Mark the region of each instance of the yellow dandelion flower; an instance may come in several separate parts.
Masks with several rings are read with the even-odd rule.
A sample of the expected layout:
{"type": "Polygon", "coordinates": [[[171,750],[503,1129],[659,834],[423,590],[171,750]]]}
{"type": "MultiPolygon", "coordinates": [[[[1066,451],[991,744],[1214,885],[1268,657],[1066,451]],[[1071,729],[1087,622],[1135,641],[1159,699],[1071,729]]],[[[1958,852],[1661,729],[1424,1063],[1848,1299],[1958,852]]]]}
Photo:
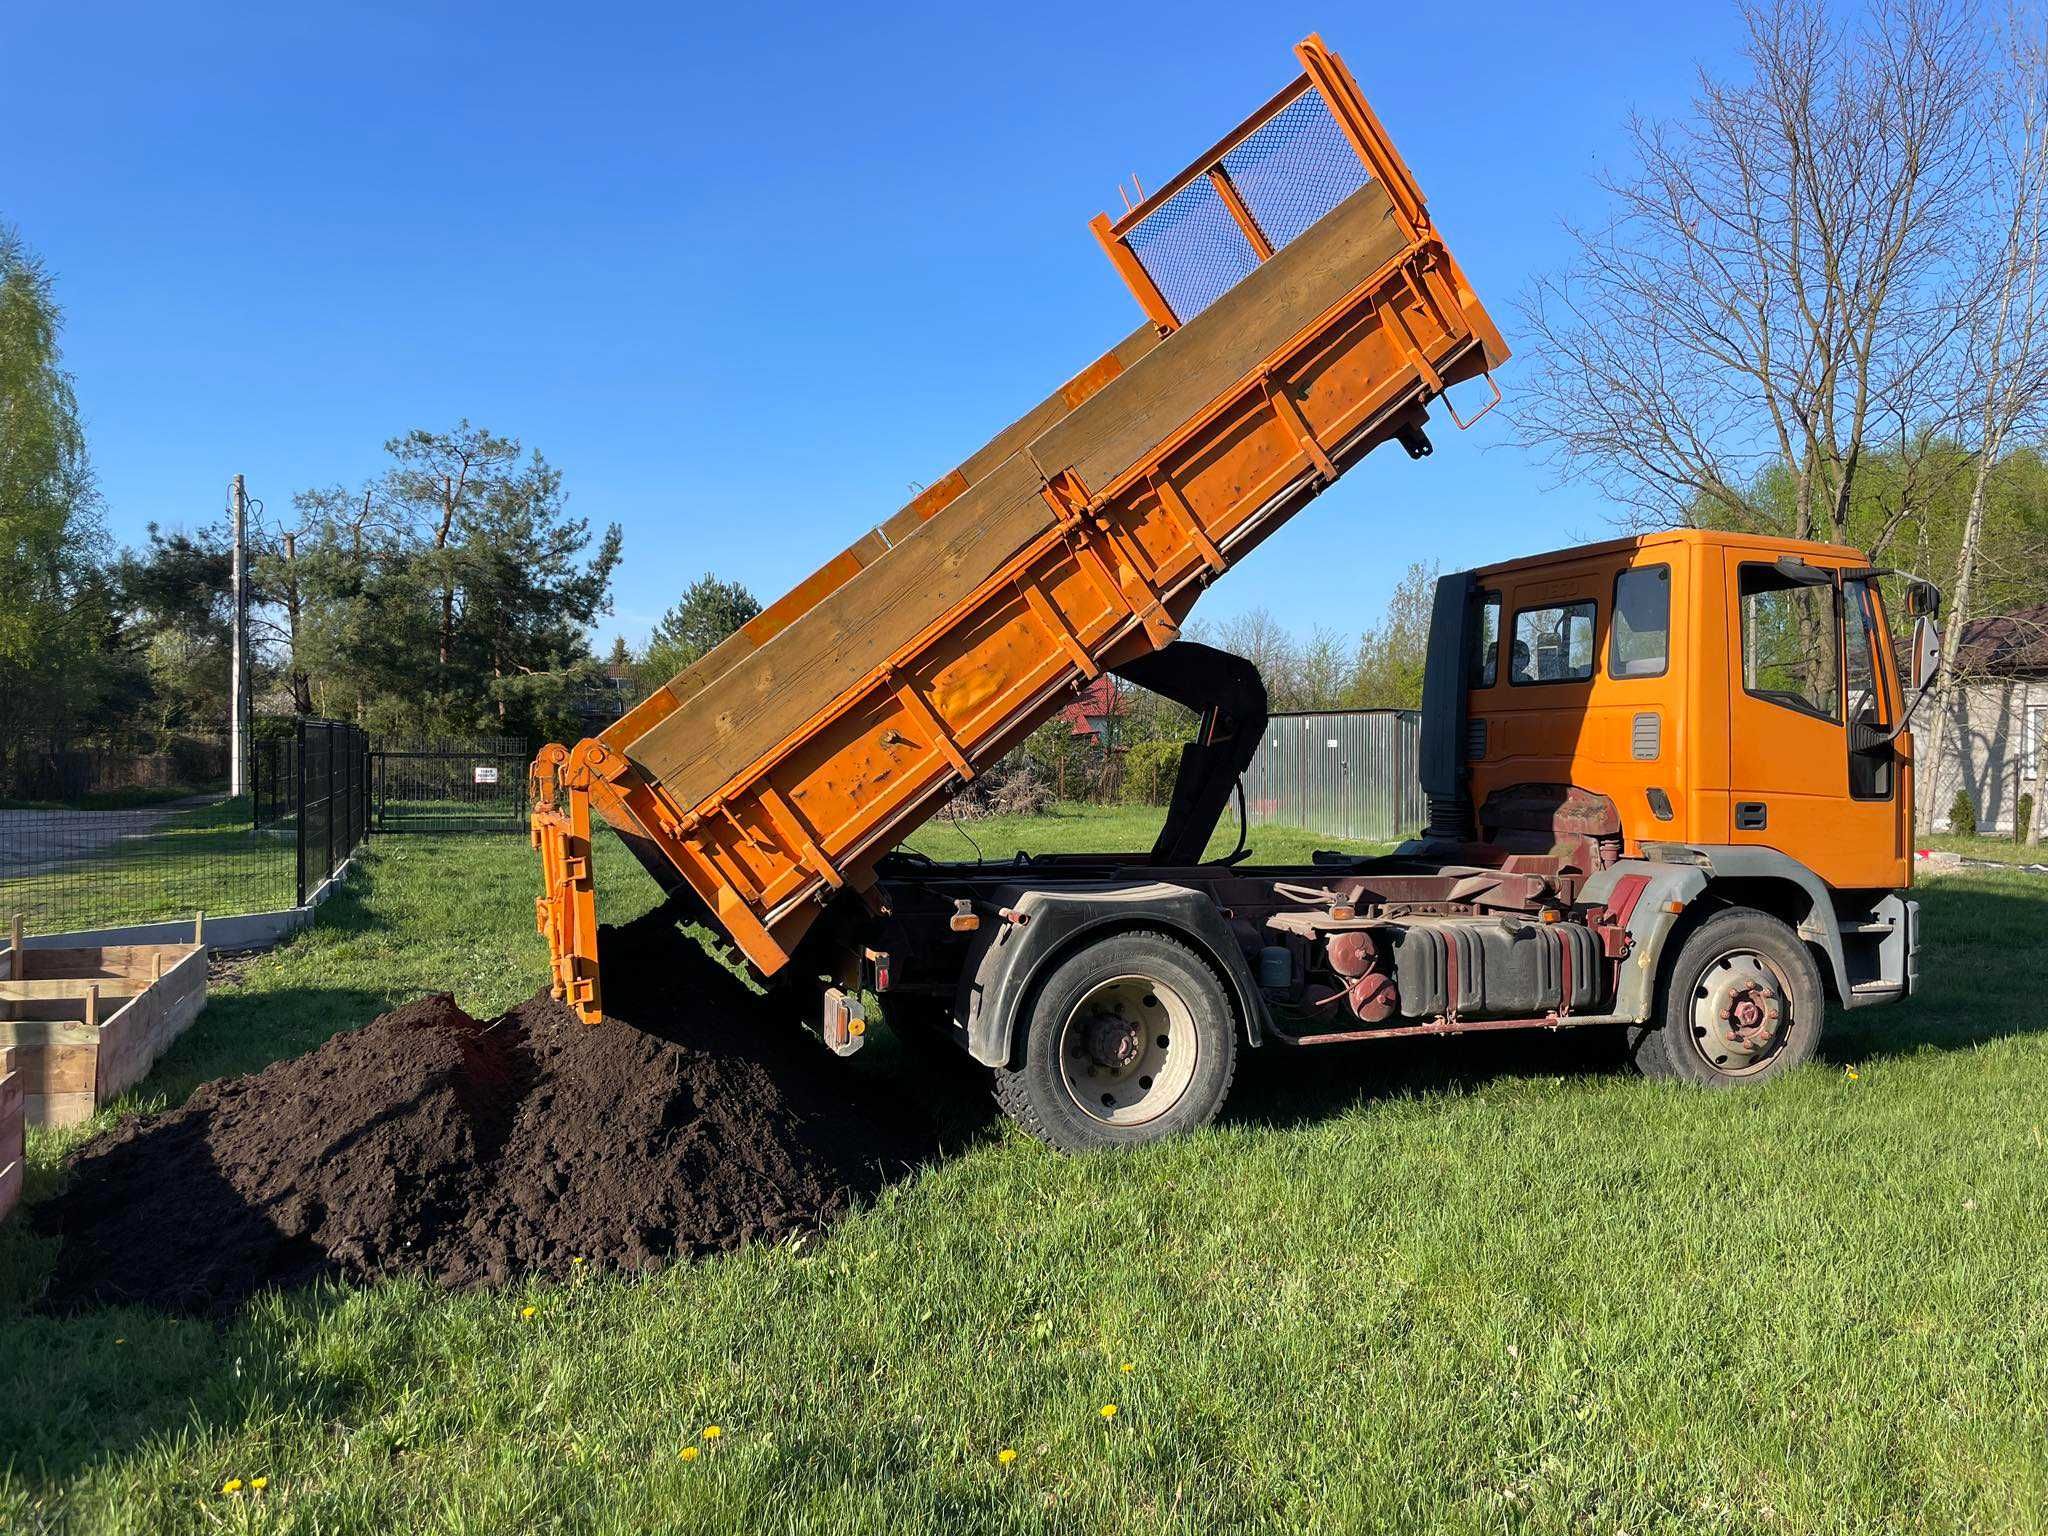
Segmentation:
{"type": "Polygon", "coordinates": [[[581,1266],[586,1262],[584,1256],[573,1256],[571,1262],[573,1266],[581,1266]]]}
{"type": "Polygon", "coordinates": [[[1017,1459],[1018,1453],[1014,1449],[1006,1447],[998,1451],[996,1458],[1000,1465],[1007,1466],[1011,1464],[1017,1459]]]}
{"type": "Polygon", "coordinates": [[[1117,1404],[1111,1403],[1102,1406],[1099,1411],[1100,1415],[1105,1421],[1114,1419],[1119,1410],[1117,1404]]]}
{"type": "Polygon", "coordinates": [[[268,1476],[258,1476],[250,1479],[249,1486],[252,1490],[260,1491],[266,1488],[268,1484],[268,1476]]]}
{"type": "Polygon", "coordinates": [[[1847,1078],[1852,1081],[1860,1079],[1860,1075],[1853,1067],[1845,1069],[1847,1078]]]}
{"type": "Polygon", "coordinates": [[[1131,1373],[1135,1370],[1135,1366],[1133,1362],[1124,1362],[1120,1367],[1121,1372],[1127,1374],[1131,1373]]]}
{"type": "Polygon", "coordinates": [[[719,1438],[723,1432],[722,1428],[716,1424],[706,1425],[702,1433],[702,1438],[707,1441],[713,1441],[719,1438]]]}
{"type": "Polygon", "coordinates": [[[531,1319],[537,1314],[537,1308],[533,1305],[527,1305],[521,1309],[520,1316],[524,1319],[531,1319]]]}
{"type": "Polygon", "coordinates": [[[243,1480],[239,1478],[230,1478],[222,1485],[222,1493],[231,1495],[239,1493],[243,1486],[243,1480]]]}
{"type": "Polygon", "coordinates": [[[694,1445],[685,1445],[679,1452],[680,1459],[685,1462],[694,1462],[700,1454],[698,1447],[694,1445]]]}

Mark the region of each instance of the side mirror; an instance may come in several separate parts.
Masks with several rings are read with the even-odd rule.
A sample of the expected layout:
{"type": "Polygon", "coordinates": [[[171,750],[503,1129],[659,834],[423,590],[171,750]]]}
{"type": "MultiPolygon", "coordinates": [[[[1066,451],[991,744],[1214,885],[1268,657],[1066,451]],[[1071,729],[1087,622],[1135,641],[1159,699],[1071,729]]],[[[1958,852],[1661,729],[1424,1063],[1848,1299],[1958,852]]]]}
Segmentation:
{"type": "Polygon", "coordinates": [[[1923,689],[1931,683],[1940,667],[1941,633],[1933,618],[1923,612],[1916,619],[1913,632],[1911,656],[1911,685],[1916,690],[1923,689]]]}
{"type": "Polygon", "coordinates": [[[1934,618],[1939,616],[1941,604],[1941,592],[1931,583],[1916,579],[1908,583],[1906,591],[1906,609],[1908,614],[1916,618],[1934,618]]]}

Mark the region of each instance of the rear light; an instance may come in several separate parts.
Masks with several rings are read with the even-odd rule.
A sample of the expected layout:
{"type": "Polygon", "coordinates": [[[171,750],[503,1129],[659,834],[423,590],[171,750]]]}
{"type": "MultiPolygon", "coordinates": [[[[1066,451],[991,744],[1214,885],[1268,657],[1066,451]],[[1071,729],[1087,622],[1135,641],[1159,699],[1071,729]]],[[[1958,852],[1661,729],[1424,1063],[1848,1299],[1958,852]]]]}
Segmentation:
{"type": "Polygon", "coordinates": [[[980,925],[980,917],[974,912],[971,900],[963,898],[956,901],[955,910],[949,920],[949,927],[953,932],[963,933],[977,931],[980,925]]]}

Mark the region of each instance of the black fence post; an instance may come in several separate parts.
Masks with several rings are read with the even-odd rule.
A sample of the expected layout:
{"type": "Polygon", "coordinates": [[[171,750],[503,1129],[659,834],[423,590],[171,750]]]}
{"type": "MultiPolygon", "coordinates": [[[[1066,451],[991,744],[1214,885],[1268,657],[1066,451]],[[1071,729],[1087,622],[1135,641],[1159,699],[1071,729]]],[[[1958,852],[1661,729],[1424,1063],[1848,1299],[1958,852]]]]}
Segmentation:
{"type": "Polygon", "coordinates": [[[332,877],[335,868],[334,847],[335,774],[334,727],[329,723],[323,730],[326,746],[325,849],[326,859],[322,876],[323,882],[332,877]]]}
{"type": "Polygon", "coordinates": [[[308,731],[307,723],[302,719],[295,724],[295,811],[296,879],[296,905],[303,906],[307,901],[306,868],[307,853],[306,754],[308,731]]]}

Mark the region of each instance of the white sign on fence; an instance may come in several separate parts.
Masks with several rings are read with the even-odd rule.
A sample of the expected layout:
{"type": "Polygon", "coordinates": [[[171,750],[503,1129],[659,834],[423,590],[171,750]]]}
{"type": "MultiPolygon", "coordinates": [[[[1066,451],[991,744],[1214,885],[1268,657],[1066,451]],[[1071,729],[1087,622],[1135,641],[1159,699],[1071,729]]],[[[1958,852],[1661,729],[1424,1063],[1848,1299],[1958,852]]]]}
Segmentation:
{"type": "Polygon", "coordinates": [[[480,765],[473,768],[473,782],[477,785],[496,785],[499,781],[499,769],[495,766],[484,766],[480,765]]]}

